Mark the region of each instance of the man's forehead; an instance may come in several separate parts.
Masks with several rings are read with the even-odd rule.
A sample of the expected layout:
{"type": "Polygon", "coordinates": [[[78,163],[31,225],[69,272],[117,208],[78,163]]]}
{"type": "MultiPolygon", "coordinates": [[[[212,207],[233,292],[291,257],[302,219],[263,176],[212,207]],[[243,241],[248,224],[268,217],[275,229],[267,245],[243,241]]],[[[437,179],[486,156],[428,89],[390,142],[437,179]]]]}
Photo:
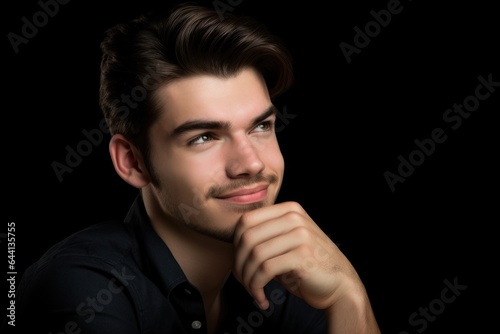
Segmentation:
{"type": "Polygon", "coordinates": [[[255,71],[246,71],[232,77],[224,78],[208,75],[198,75],[176,80],[159,88],[155,93],[155,99],[160,112],[159,119],[170,124],[169,129],[185,122],[196,121],[211,121],[226,122],[238,119],[253,119],[273,108],[264,80],[255,71]]]}

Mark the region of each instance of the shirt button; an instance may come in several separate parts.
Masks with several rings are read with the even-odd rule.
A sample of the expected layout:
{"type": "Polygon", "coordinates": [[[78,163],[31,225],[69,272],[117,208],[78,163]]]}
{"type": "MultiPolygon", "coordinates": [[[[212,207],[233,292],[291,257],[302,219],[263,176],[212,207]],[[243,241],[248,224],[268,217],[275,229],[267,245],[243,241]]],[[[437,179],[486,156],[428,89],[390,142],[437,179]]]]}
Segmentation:
{"type": "Polygon", "coordinates": [[[193,321],[191,325],[193,329],[200,329],[202,325],[202,323],[200,321],[196,320],[194,321],[193,321]]]}
{"type": "Polygon", "coordinates": [[[189,295],[191,295],[192,294],[190,290],[188,289],[184,289],[185,293],[189,295]]]}

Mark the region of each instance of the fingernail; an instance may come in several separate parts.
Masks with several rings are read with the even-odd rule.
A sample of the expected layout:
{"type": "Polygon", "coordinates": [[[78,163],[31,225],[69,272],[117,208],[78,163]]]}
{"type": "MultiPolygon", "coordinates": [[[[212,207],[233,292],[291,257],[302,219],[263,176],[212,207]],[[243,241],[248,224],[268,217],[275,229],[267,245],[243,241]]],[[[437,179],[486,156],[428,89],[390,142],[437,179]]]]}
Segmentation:
{"type": "Polygon", "coordinates": [[[266,299],[265,301],[258,303],[259,306],[261,310],[267,310],[269,307],[269,303],[266,299]]]}

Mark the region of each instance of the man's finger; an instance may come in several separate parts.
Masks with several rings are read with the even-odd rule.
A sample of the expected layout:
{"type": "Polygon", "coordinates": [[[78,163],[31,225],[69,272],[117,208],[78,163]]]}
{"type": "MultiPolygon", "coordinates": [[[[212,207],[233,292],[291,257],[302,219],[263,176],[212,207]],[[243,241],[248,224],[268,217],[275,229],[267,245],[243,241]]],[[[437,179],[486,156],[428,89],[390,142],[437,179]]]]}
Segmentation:
{"type": "Polygon", "coordinates": [[[235,228],[233,243],[239,245],[242,234],[247,230],[255,226],[284,215],[291,212],[295,212],[308,217],[307,214],[299,204],[295,202],[283,202],[270,206],[264,207],[251,211],[244,213],[235,228]]]}

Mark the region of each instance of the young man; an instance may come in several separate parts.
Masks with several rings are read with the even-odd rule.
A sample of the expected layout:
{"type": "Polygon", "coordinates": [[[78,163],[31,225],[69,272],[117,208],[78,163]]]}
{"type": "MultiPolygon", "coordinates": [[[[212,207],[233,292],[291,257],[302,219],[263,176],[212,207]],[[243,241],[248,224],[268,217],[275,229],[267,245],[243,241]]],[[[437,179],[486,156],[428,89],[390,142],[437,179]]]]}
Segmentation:
{"type": "Polygon", "coordinates": [[[27,270],[19,287],[17,322],[21,330],[31,325],[40,333],[335,333],[380,333],[364,286],[350,262],[296,201],[275,203],[283,180],[284,164],[274,129],[277,111],[272,102],[289,88],[293,80],[291,58],[282,44],[255,21],[225,14],[223,20],[213,9],[182,4],[167,16],[145,16],[109,30],[102,44],[101,105],[112,135],[109,149],[116,173],[140,192],[124,221],[99,223],[67,238],[53,247],[36,263],[27,270]]]}

